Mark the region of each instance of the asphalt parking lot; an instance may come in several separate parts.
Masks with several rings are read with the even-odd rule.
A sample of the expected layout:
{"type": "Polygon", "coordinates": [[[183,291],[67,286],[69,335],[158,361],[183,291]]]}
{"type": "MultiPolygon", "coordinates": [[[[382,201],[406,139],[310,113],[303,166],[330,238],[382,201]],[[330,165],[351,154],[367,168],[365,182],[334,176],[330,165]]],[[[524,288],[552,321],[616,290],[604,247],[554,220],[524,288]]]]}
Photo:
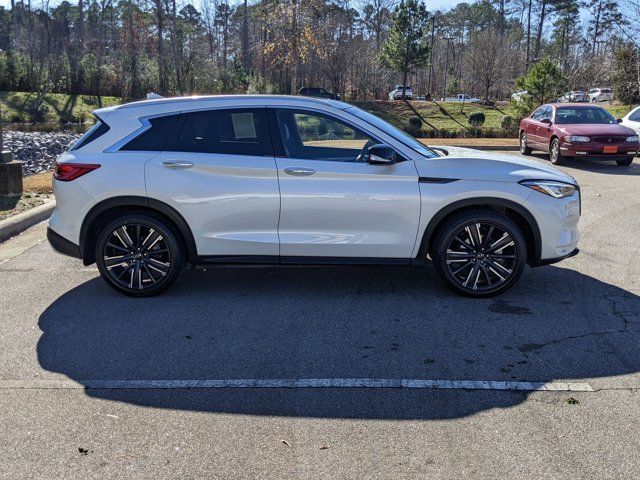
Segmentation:
{"type": "Polygon", "coordinates": [[[640,160],[629,168],[576,160],[560,167],[578,179],[583,190],[580,254],[557,265],[526,271],[518,286],[499,298],[480,300],[461,298],[442,287],[432,268],[222,268],[185,272],[175,287],[157,298],[131,299],[113,292],[98,276],[97,269],[54,253],[46,242],[43,223],[0,246],[0,477],[10,479],[35,478],[227,478],[635,478],[640,468],[640,160]],[[457,381],[549,384],[559,391],[504,390],[496,383],[482,389],[454,388],[457,381]],[[375,379],[440,380],[439,388],[376,388],[375,379]],[[305,388],[300,379],[374,379],[364,387],[348,383],[339,388],[305,388]],[[196,380],[219,381],[218,388],[176,388],[196,380]],[[268,382],[284,379],[294,381],[286,388],[268,382]],[[237,382],[255,380],[253,389],[237,382]]]}

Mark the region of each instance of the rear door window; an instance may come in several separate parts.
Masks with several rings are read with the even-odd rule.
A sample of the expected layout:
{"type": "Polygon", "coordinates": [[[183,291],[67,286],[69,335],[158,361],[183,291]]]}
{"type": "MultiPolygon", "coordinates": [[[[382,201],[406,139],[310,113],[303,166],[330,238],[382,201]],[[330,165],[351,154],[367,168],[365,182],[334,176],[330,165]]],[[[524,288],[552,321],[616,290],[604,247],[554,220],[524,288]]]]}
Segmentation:
{"type": "Polygon", "coordinates": [[[192,112],[183,114],[183,119],[180,127],[176,129],[171,139],[165,146],[166,151],[194,152],[203,153],[241,155],[255,156],[274,155],[267,123],[266,108],[256,109],[223,109],[192,112]]]}

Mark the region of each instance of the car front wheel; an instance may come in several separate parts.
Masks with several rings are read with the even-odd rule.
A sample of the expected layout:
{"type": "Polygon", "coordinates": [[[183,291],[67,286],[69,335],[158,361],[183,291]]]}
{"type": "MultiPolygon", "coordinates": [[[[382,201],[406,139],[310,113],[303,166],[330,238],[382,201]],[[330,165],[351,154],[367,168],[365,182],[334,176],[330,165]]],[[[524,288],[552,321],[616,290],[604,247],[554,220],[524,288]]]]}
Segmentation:
{"type": "Polygon", "coordinates": [[[133,296],[146,296],[156,294],[164,290],[174,283],[181,271],[184,261],[179,242],[173,230],[160,219],[145,213],[128,213],[106,225],[99,234],[96,246],[96,263],[102,277],[109,285],[118,291],[133,296]]]}
{"type": "Polygon", "coordinates": [[[527,146],[526,138],[526,134],[523,132],[520,136],[520,151],[522,155],[529,155],[533,152],[531,148],[527,146]]]}
{"type": "Polygon", "coordinates": [[[451,218],[439,229],[432,252],[433,261],[438,274],[448,287],[461,294],[476,297],[488,297],[504,292],[513,286],[522,274],[527,259],[527,245],[520,228],[506,216],[490,211],[479,210],[461,214],[451,218]]]}
{"type": "Polygon", "coordinates": [[[550,160],[552,164],[557,165],[561,164],[565,158],[561,153],[559,140],[557,138],[552,141],[550,148],[550,160]]]}

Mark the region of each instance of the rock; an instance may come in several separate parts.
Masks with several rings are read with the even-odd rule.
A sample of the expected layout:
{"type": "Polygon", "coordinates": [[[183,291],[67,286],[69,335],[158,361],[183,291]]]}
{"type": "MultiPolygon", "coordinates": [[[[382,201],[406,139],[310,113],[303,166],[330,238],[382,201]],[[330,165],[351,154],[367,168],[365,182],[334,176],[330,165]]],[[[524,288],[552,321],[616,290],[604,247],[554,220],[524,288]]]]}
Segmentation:
{"type": "Polygon", "coordinates": [[[22,161],[23,175],[28,175],[54,169],[55,163],[55,159],[61,154],[68,149],[69,145],[77,139],[81,135],[67,132],[30,132],[4,131],[4,148],[13,152],[14,159],[22,161]]]}

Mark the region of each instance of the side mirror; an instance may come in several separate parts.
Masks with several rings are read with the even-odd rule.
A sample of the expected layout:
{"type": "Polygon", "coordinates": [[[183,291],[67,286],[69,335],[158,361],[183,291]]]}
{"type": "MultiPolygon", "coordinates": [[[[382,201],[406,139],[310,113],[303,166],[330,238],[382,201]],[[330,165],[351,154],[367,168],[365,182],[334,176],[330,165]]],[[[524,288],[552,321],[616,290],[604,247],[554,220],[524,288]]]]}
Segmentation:
{"type": "Polygon", "coordinates": [[[544,118],[539,121],[544,124],[551,125],[551,123],[552,123],[550,118],[544,118]]]}
{"type": "Polygon", "coordinates": [[[367,163],[377,165],[391,164],[395,163],[397,158],[397,154],[393,148],[387,145],[383,144],[377,144],[370,147],[368,151],[367,158],[367,163]]]}
{"type": "Polygon", "coordinates": [[[623,119],[619,118],[615,120],[618,122],[616,123],[622,123],[623,121],[623,119]]]}

